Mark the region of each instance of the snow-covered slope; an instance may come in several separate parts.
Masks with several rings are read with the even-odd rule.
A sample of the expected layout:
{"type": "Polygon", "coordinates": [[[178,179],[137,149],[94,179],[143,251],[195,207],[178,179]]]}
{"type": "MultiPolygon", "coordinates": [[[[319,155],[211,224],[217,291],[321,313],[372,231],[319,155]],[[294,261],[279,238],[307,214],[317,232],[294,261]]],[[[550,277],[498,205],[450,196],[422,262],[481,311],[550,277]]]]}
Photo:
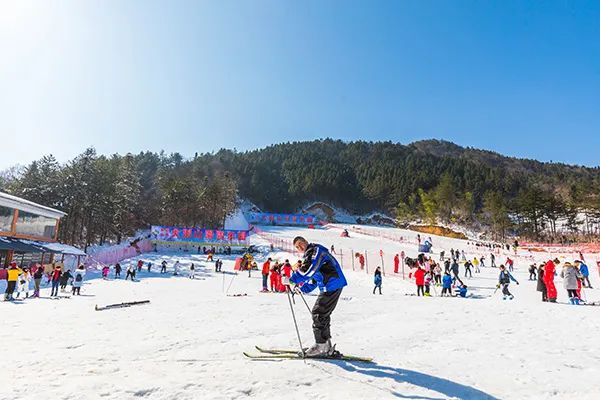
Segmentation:
{"type": "MultiPolygon", "coordinates": [[[[263,227],[273,237],[290,239],[299,234],[345,253],[362,250],[376,255],[382,249],[387,273],[383,283],[383,295],[372,295],[372,275],[353,267],[350,256],[343,255],[349,285],[332,317],[332,336],[341,352],[374,357],[376,364],[311,361],[250,361],[241,354],[256,345],[297,348],[298,344],[287,298],[284,294],[260,294],[261,280],[258,272],[233,274],[233,258],[224,260],[224,274],[216,273],[204,256],[189,254],[146,254],[138,257],[154,263],[154,272],[141,272],[139,282],[93,279],[87,281],[79,298],[48,300],[49,289],[43,289],[43,298],[16,303],[0,303],[5,341],[3,356],[5,363],[0,390],[0,399],[240,399],[245,398],[268,399],[374,399],[399,398],[422,399],[598,399],[600,395],[598,384],[600,308],[543,303],[526,271],[532,255],[525,253],[517,258],[515,275],[521,285],[510,285],[516,299],[504,302],[499,293],[494,294],[498,269],[486,268],[467,281],[473,298],[412,297],[414,284],[391,273],[391,256],[403,249],[408,256],[416,256],[415,232],[406,231],[406,243],[397,243],[384,238],[350,232],[350,238],[340,238],[341,229],[311,229],[280,227],[263,227]],[[93,306],[143,299],[151,300],[149,305],[95,312],[93,306]],[[200,268],[197,280],[171,275],[173,261],[180,260],[183,275],[192,261],[200,268]],[[162,259],[168,260],[170,273],[162,275],[156,272],[162,259]],[[228,295],[247,294],[236,298],[228,295]]],[[[303,304],[297,298],[295,309],[305,346],[312,342],[311,318],[303,304]]],[[[464,241],[433,237],[435,251],[461,248],[471,255],[476,251],[464,241]]],[[[589,262],[593,287],[600,285],[593,258],[589,262]]],[[[600,300],[598,289],[585,290],[587,300],[600,300]]],[[[558,277],[559,302],[566,303],[566,294],[558,277]]],[[[293,254],[278,252],[272,257],[295,259],[293,254]]],[[[378,258],[369,259],[371,271],[378,258]]],[[[136,263],[136,257],[121,264],[136,263]]],[[[548,255],[533,254],[541,259],[548,255]]]]}

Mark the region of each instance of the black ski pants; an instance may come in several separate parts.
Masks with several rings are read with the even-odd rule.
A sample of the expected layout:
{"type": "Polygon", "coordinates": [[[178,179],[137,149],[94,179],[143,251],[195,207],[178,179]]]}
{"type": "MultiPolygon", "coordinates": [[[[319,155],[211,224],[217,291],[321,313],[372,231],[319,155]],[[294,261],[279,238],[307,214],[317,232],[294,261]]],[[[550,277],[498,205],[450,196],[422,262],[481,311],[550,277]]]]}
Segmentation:
{"type": "Polygon", "coordinates": [[[424,297],[424,285],[417,285],[417,296],[421,296],[421,293],[424,297]]]}
{"type": "Polygon", "coordinates": [[[503,285],[502,283],[502,291],[503,295],[509,296],[512,294],[509,291],[508,286],[509,288],[509,284],[504,283],[503,285]]]}
{"type": "Polygon", "coordinates": [[[324,343],[331,338],[330,329],[330,323],[331,319],[330,316],[336,307],[342,291],[342,288],[331,292],[320,292],[312,309],[313,331],[316,343],[324,343]]]}

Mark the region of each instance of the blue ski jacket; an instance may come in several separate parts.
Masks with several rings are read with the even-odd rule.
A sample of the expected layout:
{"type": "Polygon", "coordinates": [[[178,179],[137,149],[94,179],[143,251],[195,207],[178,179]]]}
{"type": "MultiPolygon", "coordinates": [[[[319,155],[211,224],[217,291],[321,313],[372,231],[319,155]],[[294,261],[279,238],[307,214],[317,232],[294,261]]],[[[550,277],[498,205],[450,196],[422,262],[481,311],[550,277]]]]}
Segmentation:
{"type": "Polygon", "coordinates": [[[291,282],[297,284],[304,283],[301,287],[302,292],[308,293],[318,287],[321,292],[332,292],[341,288],[347,285],[346,279],[338,262],[329,252],[326,247],[316,244],[310,243],[307,248],[304,254],[302,263],[299,269],[294,272],[290,278],[291,282]]]}
{"type": "Polygon", "coordinates": [[[499,283],[502,284],[506,284],[510,283],[511,280],[516,283],[518,283],[518,281],[514,278],[510,272],[506,271],[501,271],[499,277],[499,283]]]}
{"type": "Polygon", "coordinates": [[[589,275],[589,271],[588,266],[584,263],[580,263],[579,268],[580,272],[584,277],[588,277],[589,275]]]}
{"type": "Polygon", "coordinates": [[[443,287],[444,288],[448,289],[451,288],[452,282],[452,277],[449,275],[444,275],[442,279],[442,283],[443,287]]]}

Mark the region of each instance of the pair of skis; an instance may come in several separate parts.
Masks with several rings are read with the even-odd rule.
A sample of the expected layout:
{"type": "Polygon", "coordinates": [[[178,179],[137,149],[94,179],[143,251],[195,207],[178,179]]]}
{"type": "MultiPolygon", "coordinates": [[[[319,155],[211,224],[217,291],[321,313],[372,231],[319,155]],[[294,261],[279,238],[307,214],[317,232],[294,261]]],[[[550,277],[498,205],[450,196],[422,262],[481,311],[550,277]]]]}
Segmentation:
{"type": "Polygon", "coordinates": [[[308,357],[301,354],[297,350],[287,349],[267,349],[256,346],[255,347],[259,354],[253,354],[246,352],[243,353],[246,357],[255,360],[276,360],[280,359],[287,360],[302,360],[306,359],[321,360],[339,360],[361,362],[369,363],[373,362],[373,358],[349,355],[345,355],[336,350],[333,351],[331,355],[315,356],[308,357]]]}
{"type": "Polygon", "coordinates": [[[133,306],[138,305],[146,304],[150,303],[150,300],[145,300],[141,301],[125,302],[123,303],[113,304],[105,306],[100,307],[97,305],[95,306],[95,310],[98,311],[108,310],[111,309],[124,308],[133,306]]]}

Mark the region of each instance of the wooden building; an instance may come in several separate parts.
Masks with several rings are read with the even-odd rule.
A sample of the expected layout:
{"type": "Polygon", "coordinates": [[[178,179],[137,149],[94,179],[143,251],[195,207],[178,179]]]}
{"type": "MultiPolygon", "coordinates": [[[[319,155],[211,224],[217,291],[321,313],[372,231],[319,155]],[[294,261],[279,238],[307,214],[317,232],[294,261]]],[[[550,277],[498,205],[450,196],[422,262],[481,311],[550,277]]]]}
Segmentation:
{"type": "Polygon", "coordinates": [[[67,254],[80,256],[86,254],[72,246],[60,245],[57,242],[60,220],[67,213],[14,196],[0,192],[0,266],[6,266],[13,258],[22,265],[26,265],[32,262],[38,262],[42,264],[48,264],[54,261],[54,254],[67,254]]]}

